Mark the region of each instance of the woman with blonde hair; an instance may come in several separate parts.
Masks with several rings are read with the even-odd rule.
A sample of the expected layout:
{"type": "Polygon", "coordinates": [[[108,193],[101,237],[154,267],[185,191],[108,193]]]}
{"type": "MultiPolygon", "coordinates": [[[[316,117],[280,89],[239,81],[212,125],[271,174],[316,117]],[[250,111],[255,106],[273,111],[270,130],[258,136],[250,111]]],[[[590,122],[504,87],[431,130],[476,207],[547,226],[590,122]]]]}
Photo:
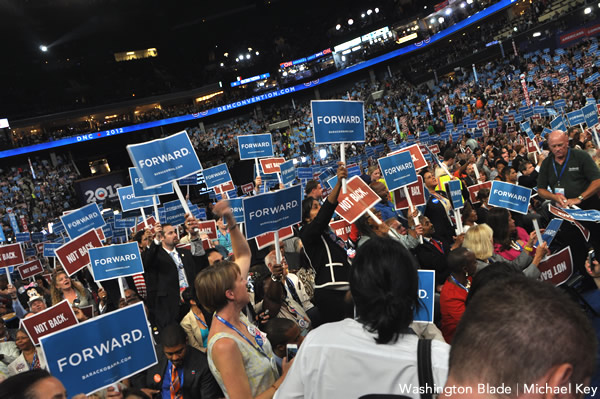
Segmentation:
{"type": "Polygon", "coordinates": [[[51,293],[52,305],[54,305],[65,299],[67,299],[70,304],[80,308],[92,305],[96,308],[96,305],[91,296],[90,292],[78,281],[71,279],[64,270],[58,269],[53,276],[51,286],[51,293]]]}
{"type": "Polygon", "coordinates": [[[268,399],[273,397],[287,373],[288,365],[284,359],[282,367],[283,374],[280,378],[272,348],[266,336],[243,315],[242,311],[250,301],[247,285],[247,278],[252,254],[245,238],[240,231],[227,201],[221,201],[215,205],[213,212],[216,216],[225,218],[230,232],[233,251],[236,261],[221,261],[200,272],[195,279],[196,294],[203,307],[214,314],[207,341],[207,355],[210,370],[227,398],[255,398],[268,399]]]}
{"type": "Polygon", "coordinates": [[[517,270],[523,272],[527,277],[538,278],[541,274],[537,267],[547,252],[547,245],[544,243],[538,247],[533,258],[529,254],[527,251],[523,251],[518,257],[511,261],[509,261],[494,252],[493,237],[493,231],[490,226],[484,223],[471,227],[465,235],[462,246],[470,250],[474,253],[477,260],[477,268],[476,272],[478,272],[492,263],[497,262],[506,262],[517,270]]]}

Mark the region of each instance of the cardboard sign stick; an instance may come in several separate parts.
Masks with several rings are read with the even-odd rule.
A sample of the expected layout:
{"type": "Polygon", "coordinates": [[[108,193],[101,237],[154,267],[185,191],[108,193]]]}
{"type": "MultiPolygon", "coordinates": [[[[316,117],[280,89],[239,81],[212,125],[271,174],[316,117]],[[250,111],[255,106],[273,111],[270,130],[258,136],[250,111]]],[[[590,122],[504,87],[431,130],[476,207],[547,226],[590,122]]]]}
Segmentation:
{"type": "Polygon", "coordinates": [[[124,285],[122,276],[117,278],[118,281],[121,298],[126,298],[124,285]]]}
{"type": "Polygon", "coordinates": [[[281,249],[279,243],[279,231],[275,231],[274,234],[274,240],[276,255],[276,260],[278,264],[280,264],[282,260],[281,249]]]}
{"type": "Polygon", "coordinates": [[[279,184],[283,184],[282,181],[281,177],[281,173],[279,172],[277,172],[277,176],[278,178],[279,184]]]}
{"type": "MultiPolygon", "coordinates": [[[[345,164],[346,160],[345,159],[345,143],[341,143],[340,146],[340,158],[341,162],[345,164]]],[[[346,178],[343,178],[342,181],[342,193],[345,194],[347,193],[346,178]]]]}
{"type": "Polygon", "coordinates": [[[597,131],[595,126],[593,127],[592,128],[592,132],[593,130],[595,140],[596,142],[597,148],[600,148],[600,139],[599,139],[597,131]]]}
{"type": "Polygon", "coordinates": [[[7,279],[9,285],[12,285],[12,282],[9,270],[9,267],[6,267],[4,268],[6,273],[7,279]]]}
{"type": "MultiPolygon", "coordinates": [[[[94,277],[93,271],[90,263],[89,265],[88,263],[87,268],[88,270],[92,277],[93,275],[94,277]]],[[[95,280],[96,285],[101,289],[104,289],[100,282],[96,281],[95,280]]]]}
{"type": "MultiPolygon", "coordinates": [[[[400,240],[400,236],[398,232],[393,229],[390,228],[388,231],[388,235],[393,239],[398,240],[400,240]]],[[[383,223],[369,208],[366,212],[377,224],[381,225],[383,223]]]]}
{"type": "MultiPolygon", "coordinates": [[[[404,186],[403,189],[405,196],[407,199],[409,207],[409,210],[408,208],[409,213],[412,213],[414,209],[411,198],[410,197],[407,186],[404,186]]],[[[419,221],[418,216],[417,216],[413,218],[415,226],[419,225],[419,221]]],[[[419,236],[419,240],[421,244],[423,244],[423,240],[422,236],[419,236]]]]}
{"type": "Polygon", "coordinates": [[[186,214],[190,214],[191,212],[187,204],[187,202],[182,193],[179,186],[176,181],[173,181],[172,183],[178,198],[179,199],[186,214]]]}
{"type": "MultiPolygon", "coordinates": [[[[481,178],[477,167],[476,163],[473,163],[473,166],[476,177],[478,183],[481,182],[481,178]]],[[[536,163],[537,165],[537,162],[536,163]]]]}
{"type": "Polygon", "coordinates": [[[533,218],[532,222],[536,233],[537,238],[539,243],[542,243],[542,237],[537,219],[533,218]]]}
{"type": "Polygon", "coordinates": [[[155,216],[156,221],[160,221],[158,209],[158,205],[156,200],[157,196],[153,196],[153,204],[155,216]]]}
{"type": "Polygon", "coordinates": [[[453,211],[455,216],[456,226],[457,227],[456,231],[458,235],[463,233],[463,229],[460,211],[456,209],[454,210],[453,211]]]}
{"type": "Polygon", "coordinates": [[[256,175],[257,177],[260,176],[260,170],[258,158],[255,158],[256,175]]]}
{"type": "Polygon", "coordinates": [[[141,208],[140,209],[142,216],[145,228],[148,228],[149,226],[146,219],[146,215],[144,210],[143,207],[141,208]]]}

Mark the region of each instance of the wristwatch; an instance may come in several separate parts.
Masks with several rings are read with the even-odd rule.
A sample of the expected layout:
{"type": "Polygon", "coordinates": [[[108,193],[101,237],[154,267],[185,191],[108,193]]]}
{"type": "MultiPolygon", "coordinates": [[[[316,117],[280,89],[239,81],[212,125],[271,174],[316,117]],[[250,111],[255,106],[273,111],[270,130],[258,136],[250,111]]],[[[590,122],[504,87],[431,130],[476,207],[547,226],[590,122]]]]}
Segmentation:
{"type": "Polygon", "coordinates": [[[580,194],[577,198],[581,201],[585,200],[583,199],[585,198],[581,195],[580,194]]]}

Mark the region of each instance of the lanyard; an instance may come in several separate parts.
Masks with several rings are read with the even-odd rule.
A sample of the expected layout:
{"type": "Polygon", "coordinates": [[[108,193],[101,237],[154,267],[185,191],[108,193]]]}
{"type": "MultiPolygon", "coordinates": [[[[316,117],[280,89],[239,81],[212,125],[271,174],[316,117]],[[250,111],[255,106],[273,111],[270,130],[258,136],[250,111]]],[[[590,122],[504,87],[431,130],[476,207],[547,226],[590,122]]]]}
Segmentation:
{"type": "MultiPolygon", "coordinates": [[[[167,381],[168,381],[170,386],[172,386],[172,371],[173,365],[171,361],[169,359],[167,366],[167,370],[168,374],[166,380],[167,381]]],[[[180,381],[179,380],[180,387],[183,386],[183,381],[184,373],[180,374],[178,369],[176,367],[176,372],[178,376],[180,381]]]]}
{"type": "Polygon", "coordinates": [[[30,371],[31,370],[34,370],[36,365],[37,359],[37,352],[36,352],[33,357],[32,362],[29,366],[30,371]]]}
{"type": "Polygon", "coordinates": [[[555,174],[557,177],[557,184],[561,185],[560,184],[560,181],[568,163],[570,155],[570,147],[567,154],[567,156],[563,165],[560,175],[558,174],[556,166],[556,161],[553,160],[553,164],[552,162],[554,168],[555,174]]]}
{"type": "Polygon", "coordinates": [[[451,274],[450,277],[456,285],[468,292],[469,292],[469,288],[466,287],[459,282],[458,282],[456,278],[451,274]]]}
{"type": "Polygon", "coordinates": [[[206,328],[208,329],[209,328],[206,323],[202,320],[192,311],[192,313],[196,319],[198,321],[206,328]]]}
{"type": "MultiPolygon", "coordinates": [[[[268,359],[270,358],[264,351],[262,347],[263,346],[263,342],[262,338],[258,332],[255,335],[255,340],[257,345],[254,345],[242,332],[229,322],[218,315],[215,315],[217,319],[228,327],[232,329],[248,342],[251,346],[268,359]]],[[[241,323],[246,325],[243,322],[241,323]]]]}

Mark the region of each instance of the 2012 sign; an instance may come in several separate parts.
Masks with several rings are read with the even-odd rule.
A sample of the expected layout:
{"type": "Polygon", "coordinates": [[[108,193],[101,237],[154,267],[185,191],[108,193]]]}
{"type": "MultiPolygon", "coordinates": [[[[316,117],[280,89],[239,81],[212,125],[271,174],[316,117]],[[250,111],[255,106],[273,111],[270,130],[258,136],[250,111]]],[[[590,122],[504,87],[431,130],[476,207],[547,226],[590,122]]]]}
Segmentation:
{"type": "Polygon", "coordinates": [[[108,198],[110,199],[118,197],[117,190],[118,188],[123,187],[119,182],[114,184],[105,186],[106,187],[99,187],[94,190],[88,190],[83,193],[86,198],[86,204],[94,202],[101,202],[108,198]]]}

